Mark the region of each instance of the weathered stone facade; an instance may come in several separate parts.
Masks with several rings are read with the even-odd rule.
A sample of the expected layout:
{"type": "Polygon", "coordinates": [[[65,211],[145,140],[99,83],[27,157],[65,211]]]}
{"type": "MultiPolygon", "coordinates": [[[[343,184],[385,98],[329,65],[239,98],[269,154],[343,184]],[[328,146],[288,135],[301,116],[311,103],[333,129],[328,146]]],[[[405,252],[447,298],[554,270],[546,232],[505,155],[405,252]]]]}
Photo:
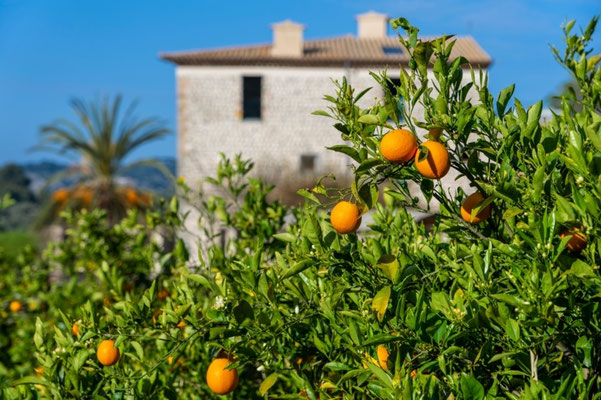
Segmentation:
{"type": "MultiPolygon", "coordinates": [[[[346,75],[353,86],[361,89],[374,84],[367,70],[346,70],[332,68],[255,67],[230,67],[179,66],[177,70],[178,92],[178,174],[194,185],[202,178],[214,174],[220,151],[231,157],[240,152],[244,157],[252,159],[255,164],[255,174],[278,186],[301,181],[308,181],[320,176],[332,173],[343,179],[349,177],[349,158],[325,148],[341,142],[339,132],[332,127],[334,120],[310,114],[315,110],[327,108],[328,103],[322,98],[326,94],[333,94],[335,89],[332,79],[340,79],[346,75]],[[262,98],[261,119],[242,119],[242,82],[243,76],[262,76],[262,98]],[[315,156],[314,171],[301,171],[301,159],[302,155],[315,156]]],[[[375,96],[382,96],[376,89],[371,96],[364,96],[364,102],[370,103],[375,96]]]]}
{"type": "MultiPolygon", "coordinates": [[[[366,69],[316,68],[294,67],[177,66],[178,96],[178,174],[195,187],[204,177],[213,175],[222,152],[230,157],[240,153],[246,158],[252,159],[255,164],[254,174],[273,184],[282,191],[294,191],[300,187],[311,185],[319,176],[334,174],[341,183],[348,182],[352,175],[348,165],[351,161],[347,156],[326,149],[326,147],[341,143],[340,134],[333,126],[334,120],[321,116],[311,115],[314,110],[325,109],[330,104],[322,98],[326,94],[333,95],[335,90],[333,79],[340,79],[345,75],[357,92],[368,87],[374,87],[361,101],[363,107],[367,107],[384,95],[366,69]],[[261,119],[242,119],[242,80],[244,76],[262,76],[262,100],[261,119]],[[301,159],[304,155],[316,157],[313,171],[301,171],[301,159]]],[[[443,182],[454,187],[456,175],[452,170],[443,182]]],[[[418,108],[413,117],[420,118],[423,113],[418,108]]]]}

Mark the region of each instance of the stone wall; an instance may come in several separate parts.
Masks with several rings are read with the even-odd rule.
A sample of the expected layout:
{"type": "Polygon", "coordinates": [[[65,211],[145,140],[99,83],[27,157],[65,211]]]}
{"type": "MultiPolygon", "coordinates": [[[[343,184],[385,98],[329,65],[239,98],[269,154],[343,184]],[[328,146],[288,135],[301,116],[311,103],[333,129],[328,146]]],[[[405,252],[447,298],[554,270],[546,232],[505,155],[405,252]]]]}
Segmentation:
{"type": "MultiPolygon", "coordinates": [[[[320,176],[333,173],[341,184],[347,183],[352,176],[348,167],[350,159],[344,155],[327,150],[327,146],[341,143],[339,132],[333,126],[334,120],[325,117],[312,115],[313,110],[326,109],[329,103],[322,98],[326,94],[334,95],[335,87],[332,80],[346,76],[358,92],[367,87],[375,87],[361,101],[363,107],[371,105],[382,93],[366,69],[274,67],[235,67],[179,66],[177,70],[178,132],[178,175],[185,177],[189,185],[196,186],[204,177],[214,175],[220,151],[231,157],[240,152],[244,157],[252,159],[255,164],[255,174],[276,185],[280,192],[275,195],[286,196],[282,191],[294,192],[297,188],[311,185],[320,176]],[[242,119],[242,76],[262,76],[262,120],[242,119]],[[301,155],[316,155],[315,171],[309,173],[300,171],[301,155]]],[[[455,182],[456,175],[451,171],[443,184],[453,186],[464,182],[455,182]]],[[[418,118],[424,113],[420,110],[413,116],[418,118]]],[[[389,76],[394,76],[391,69],[389,76]]]]}

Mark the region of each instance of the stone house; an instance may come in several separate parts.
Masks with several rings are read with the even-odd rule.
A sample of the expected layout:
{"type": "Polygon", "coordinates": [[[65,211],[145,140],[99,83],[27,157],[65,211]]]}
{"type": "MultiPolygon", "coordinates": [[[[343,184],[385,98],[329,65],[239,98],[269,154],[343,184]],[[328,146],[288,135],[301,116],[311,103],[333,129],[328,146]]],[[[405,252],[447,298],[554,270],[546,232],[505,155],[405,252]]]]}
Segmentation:
{"type": "MultiPolygon", "coordinates": [[[[343,183],[350,178],[349,158],[325,148],[340,143],[339,132],[332,127],[333,120],[312,114],[314,110],[325,109],[328,103],[322,98],[326,94],[335,94],[332,79],[346,78],[359,91],[375,84],[368,72],[387,69],[389,77],[398,79],[399,64],[407,64],[410,58],[395,36],[388,36],[388,16],[373,12],[357,15],[357,34],[323,39],[303,40],[304,25],[289,21],[272,24],[273,42],[266,44],[160,54],[162,58],[176,65],[178,125],[177,161],[178,175],[194,186],[204,177],[214,175],[220,151],[229,156],[239,153],[255,162],[255,173],[280,188],[280,195],[295,192],[299,187],[312,185],[317,177],[332,173],[343,183]]],[[[472,37],[458,37],[452,56],[465,56],[474,65],[486,69],[492,61],[472,37]]],[[[384,93],[375,88],[361,100],[366,107],[384,93]]]]}

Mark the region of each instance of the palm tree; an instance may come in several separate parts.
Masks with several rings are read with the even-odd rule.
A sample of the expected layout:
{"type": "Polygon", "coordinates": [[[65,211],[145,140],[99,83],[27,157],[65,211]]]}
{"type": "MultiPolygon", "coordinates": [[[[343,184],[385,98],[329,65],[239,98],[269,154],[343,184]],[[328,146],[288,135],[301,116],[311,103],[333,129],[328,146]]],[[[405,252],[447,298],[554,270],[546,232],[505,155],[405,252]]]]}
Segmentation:
{"type": "Polygon", "coordinates": [[[127,157],[136,149],[147,143],[160,138],[170,133],[163,123],[155,118],[137,119],[134,114],[136,103],[131,103],[122,114],[121,109],[123,98],[119,95],[112,99],[106,97],[94,102],[85,102],[80,99],[71,100],[71,106],[77,116],[77,122],[60,119],[51,124],[42,126],[40,131],[41,139],[37,148],[56,152],[66,156],[78,155],[78,164],[54,176],[47,184],[66,178],[75,178],[76,183],[72,189],[57,196],[63,204],[69,197],[81,206],[94,206],[107,210],[109,222],[115,222],[125,214],[126,209],[132,206],[132,188],[118,187],[118,178],[132,168],[143,165],[155,167],[171,178],[171,175],[163,165],[154,159],[144,159],[130,163],[126,162],[127,157]]]}

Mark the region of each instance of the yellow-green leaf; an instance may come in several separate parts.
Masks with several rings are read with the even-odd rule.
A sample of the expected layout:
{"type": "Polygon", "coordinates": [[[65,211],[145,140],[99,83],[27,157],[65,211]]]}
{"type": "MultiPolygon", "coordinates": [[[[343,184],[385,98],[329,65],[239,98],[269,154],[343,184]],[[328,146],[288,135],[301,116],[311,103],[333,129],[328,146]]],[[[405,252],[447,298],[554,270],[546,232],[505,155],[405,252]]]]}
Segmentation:
{"type": "Polygon", "coordinates": [[[377,267],[382,271],[382,273],[394,283],[397,283],[398,277],[399,267],[399,263],[396,257],[392,255],[383,255],[378,261],[377,267]]]}
{"type": "Polygon", "coordinates": [[[378,320],[381,322],[383,318],[387,308],[391,292],[391,288],[389,286],[383,288],[377,293],[372,302],[372,310],[376,311],[378,320]]]}
{"type": "Polygon", "coordinates": [[[267,377],[261,384],[259,388],[259,393],[260,391],[261,396],[264,396],[268,391],[276,382],[278,377],[278,373],[273,373],[267,377]]]}

